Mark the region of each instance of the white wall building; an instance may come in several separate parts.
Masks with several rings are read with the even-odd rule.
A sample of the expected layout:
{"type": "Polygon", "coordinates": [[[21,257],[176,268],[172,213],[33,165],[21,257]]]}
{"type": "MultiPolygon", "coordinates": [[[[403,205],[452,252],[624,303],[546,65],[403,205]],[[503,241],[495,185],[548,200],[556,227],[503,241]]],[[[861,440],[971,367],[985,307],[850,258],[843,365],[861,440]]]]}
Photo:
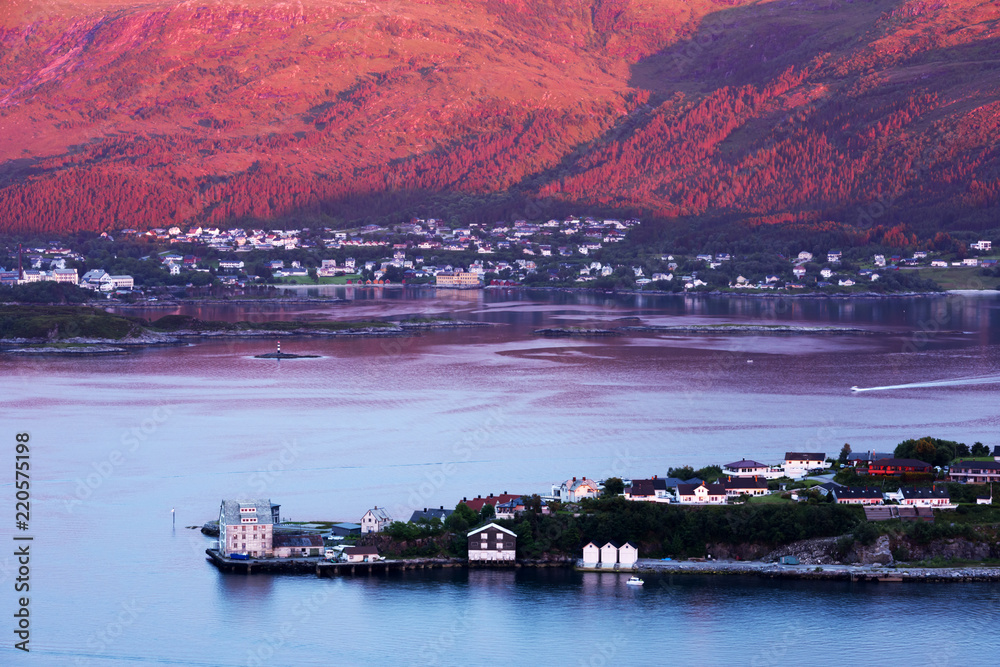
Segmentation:
{"type": "Polygon", "coordinates": [[[379,508],[376,506],[365,513],[360,521],[362,534],[375,532],[379,532],[389,525],[392,521],[385,509],[379,508]]]}

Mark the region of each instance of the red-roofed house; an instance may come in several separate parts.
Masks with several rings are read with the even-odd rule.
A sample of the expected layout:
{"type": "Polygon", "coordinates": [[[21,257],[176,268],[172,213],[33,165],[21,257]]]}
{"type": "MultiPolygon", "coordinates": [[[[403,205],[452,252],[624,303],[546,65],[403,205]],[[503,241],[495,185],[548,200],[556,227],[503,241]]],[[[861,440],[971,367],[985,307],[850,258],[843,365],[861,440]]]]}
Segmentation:
{"type": "Polygon", "coordinates": [[[913,459],[888,458],[874,461],[870,464],[868,471],[868,475],[885,476],[897,476],[906,473],[929,473],[933,470],[931,464],[921,461],[913,459]]]}

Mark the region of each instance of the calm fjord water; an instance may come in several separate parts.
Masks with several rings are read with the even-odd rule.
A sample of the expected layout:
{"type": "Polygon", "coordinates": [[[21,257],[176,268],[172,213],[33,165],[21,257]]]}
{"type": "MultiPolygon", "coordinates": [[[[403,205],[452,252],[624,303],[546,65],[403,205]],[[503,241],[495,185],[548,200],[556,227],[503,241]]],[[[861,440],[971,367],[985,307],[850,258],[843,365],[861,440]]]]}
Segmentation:
{"type": "MultiPolygon", "coordinates": [[[[30,430],[33,446],[32,655],[26,656],[3,643],[0,664],[531,664],[560,661],[599,665],[663,656],[706,664],[784,664],[801,661],[803,648],[819,638],[828,650],[809,649],[809,663],[842,664],[869,660],[921,664],[995,664],[1000,645],[992,626],[999,613],[996,585],[874,586],[696,578],[653,580],[637,592],[615,576],[520,572],[463,572],[319,581],[313,577],[223,576],[203,560],[208,539],[186,527],[213,518],[222,497],[265,496],[280,504],[286,518],[356,520],[371,505],[385,506],[402,519],[415,507],[452,506],[463,496],[500,492],[542,492],[568,476],[649,476],[682,464],[701,465],[743,458],[778,460],[786,450],[890,449],[901,439],[926,435],[1000,445],[1000,385],[954,386],[851,394],[848,388],[1000,374],[1000,298],[989,296],[861,300],[652,297],[553,292],[446,292],[336,288],[345,303],[290,306],[251,313],[251,317],[355,319],[442,315],[494,323],[495,327],[436,331],[405,339],[286,339],[282,349],[322,358],[276,362],[251,358],[274,345],[269,341],[212,341],[112,358],[1,359],[5,431],[30,430]],[[539,326],[622,326],[630,316],[649,324],[768,322],[854,326],[874,332],[863,336],[714,336],[654,334],[595,339],[545,339],[531,334],[539,326]]],[[[241,319],[248,313],[230,305],[183,308],[204,319],[241,319]]],[[[0,575],[10,592],[13,558],[4,555],[0,575]]],[[[11,619],[12,592],[2,600],[11,619]]],[[[139,313],[147,317],[179,311],[160,310],[139,313]]]]}

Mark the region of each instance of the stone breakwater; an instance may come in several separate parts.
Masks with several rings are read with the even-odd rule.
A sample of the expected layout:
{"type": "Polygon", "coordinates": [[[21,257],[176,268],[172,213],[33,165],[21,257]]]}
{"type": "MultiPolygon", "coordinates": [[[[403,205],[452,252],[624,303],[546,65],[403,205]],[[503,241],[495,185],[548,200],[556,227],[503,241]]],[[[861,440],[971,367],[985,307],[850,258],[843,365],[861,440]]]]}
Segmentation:
{"type": "MultiPolygon", "coordinates": [[[[955,582],[1000,581],[1000,567],[982,566],[971,566],[940,568],[921,568],[844,565],[784,565],[777,563],[754,561],[661,561],[640,559],[635,570],[627,571],[650,574],[737,575],[782,579],[829,580],[885,582],[955,582]]],[[[581,562],[577,569],[583,571],[610,571],[583,567],[581,562]]]]}

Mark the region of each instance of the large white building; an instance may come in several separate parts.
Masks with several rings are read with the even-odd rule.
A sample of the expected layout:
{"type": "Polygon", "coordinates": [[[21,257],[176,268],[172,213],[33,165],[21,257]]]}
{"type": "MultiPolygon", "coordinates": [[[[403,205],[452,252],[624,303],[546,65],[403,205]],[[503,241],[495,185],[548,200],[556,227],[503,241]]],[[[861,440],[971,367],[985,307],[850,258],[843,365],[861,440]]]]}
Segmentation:
{"type": "Polygon", "coordinates": [[[274,518],[270,501],[265,499],[256,499],[252,500],[223,500],[220,507],[219,528],[219,549],[221,556],[233,553],[243,554],[253,557],[271,557],[273,553],[273,534],[274,518]]]}

